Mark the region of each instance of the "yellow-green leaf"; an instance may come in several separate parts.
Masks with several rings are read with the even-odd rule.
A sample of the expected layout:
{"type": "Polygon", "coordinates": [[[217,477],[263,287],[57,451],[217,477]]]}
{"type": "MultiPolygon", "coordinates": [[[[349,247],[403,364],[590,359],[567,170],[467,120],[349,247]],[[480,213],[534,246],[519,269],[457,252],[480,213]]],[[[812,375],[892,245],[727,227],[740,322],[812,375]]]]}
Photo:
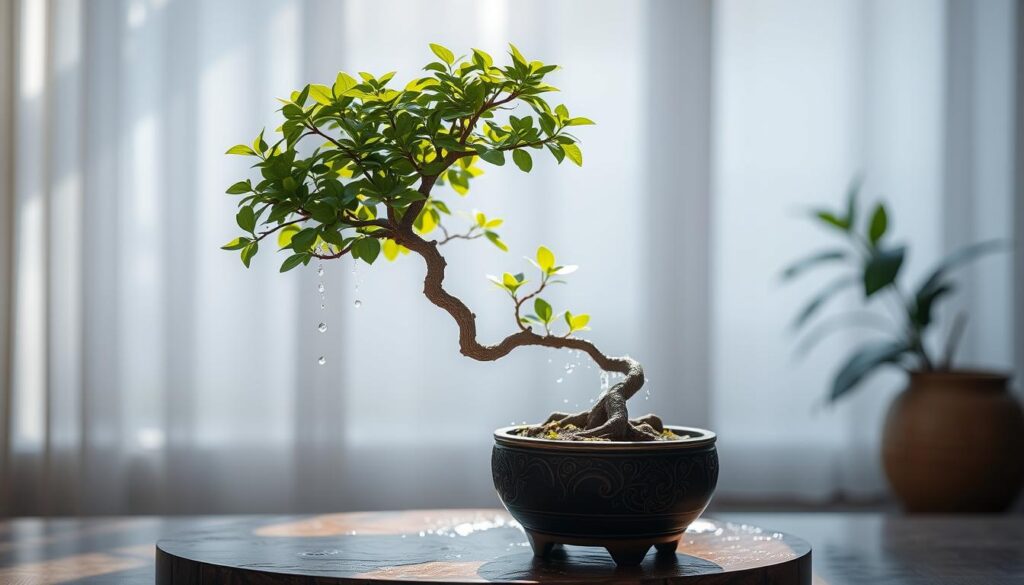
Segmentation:
{"type": "Polygon", "coordinates": [[[393,239],[384,239],[382,249],[383,254],[388,261],[394,261],[397,257],[399,253],[399,246],[393,239]]]}
{"type": "Polygon", "coordinates": [[[555,263],[555,257],[552,251],[545,247],[542,246],[538,248],[536,255],[537,265],[545,272],[550,272],[555,263]]]}
{"type": "Polygon", "coordinates": [[[277,241],[279,248],[285,248],[290,246],[294,235],[301,230],[297,224],[292,224],[283,228],[279,231],[277,241]]]}
{"type": "Polygon", "coordinates": [[[248,155],[252,156],[256,154],[251,147],[247,145],[241,144],[234,146],[227,150],[225,154],[244,155],[248,155]]]}
{"type": "Polygon", "coordinates": [[[333,88],[333,95],[340,98],[359,83],[356,80],[344,72],[339,72],[337,75],[333,88]]]}
{"type": "Polygon", "coordinates": [[[572,316],[570,324],[572,331],[577,331],[582,330],[586,327],[589,322],[590,318],[589,314],[581,314],[572,316]]]}
{"type": "Polygon", "coordinates": [[[431,43],[430,48],[435,54],[447,64],[452,65],[455,59],[454,54],[448,49],[442,45],[431,43]]]}
{"type": "Polygon", "coordinates": [[[582,166],[583,162],[581,150],[579,148],[577,144],[562,144],[561,146],[566,156],[578,166],[582,166]]]}
{"type": "Polygon", "coordinates": [[[310,89],[309,96],[313,98],[318,103],[325,105],[330,105],[333,101],[333,97],[331,89],[324,85],[316,84],[311,84],[310,89]]]}

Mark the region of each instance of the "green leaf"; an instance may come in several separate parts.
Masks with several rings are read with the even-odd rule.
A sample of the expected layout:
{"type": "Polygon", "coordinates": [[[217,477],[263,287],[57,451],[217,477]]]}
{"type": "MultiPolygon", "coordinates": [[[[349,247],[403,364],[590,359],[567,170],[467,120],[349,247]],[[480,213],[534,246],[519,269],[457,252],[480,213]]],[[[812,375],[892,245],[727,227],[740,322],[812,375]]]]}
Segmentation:
{"type": "Polygon", "coordinates": [[[865,299],[894,282],[903,263],[906,248],[902,247],[887,249],[876,249],[865,265],[863,276],[865,299]]]}
{"type": "Polygon", "coordinates": [[[496,246],[503,252],[508,252],[509,248],[496,233],[488,231],[483,233],[483,234],[490,242],[496,246]]]}
{"type": "Polygon", "coordinates": [[[908,351],[907,345],[903,342],[888,341],[866,345],[854,353],[840,369],[834,379],[829,398],[833,402],[850,391],[875,369],[885,364],[898,362],[901,356],[908,351]]]}
{"type": "Polygon", "coordinates": [[[382,251],[385,258],[389,261],[394,261],[397,257],[400,251],[399,246],[393,239],[385,239],[382,245],[382,251]]]}
{"type": "Polygon", "coordinates": [[[502,284],[509,292],[514,294],[518,288],[524,284],[525,280],[506,272],[502,276],[502,284]]]}
{"type": "Polygon", "coordinates": [[[582,166],[583,162],[581,150],[579,148],[577,144],[562,144],[561,147],[567,157],[578,166],[582,166]]]}
{"type": "Polygon", "coordinates": [[[534,300],[534,307],[536,315],[545,325],[551,321],[553,314],[552,306],[542,298],[539,297],[534,300]]]}
{"type": "Polygon", "coordinates": [[[983,255],[1004,249],[1009,247],[1008,242],[1001,240],[989,240],[960,248],[943,259],[924,280],[917,290],[916,296],[926,295],[936,288],[942,286],[942,280],[946,273],[962,264],[973,260],[983,255]]]}
{"type": "Polygon", "coordinates": [[[827,225],[834,227],[842,231],[849,231],[850,225],[848,221],[844,218],[840,218],[831,212],[824,210],[818,210],[813,212],[814,217],[815,217],[827,225]]]}
{"type": "Polygon", "coordinates": [[[531,155],[526,151],[521,149],[513,150],[513,160],[520,170],[529,174],[533,164],[531,155]]]}
{"type": "Polygon", "coordinates": [[[290,247],[292,242],[293,236],[302,229],[297,225],[293,224],[283,227],[278,233],[277,242],[280,249],[282,249],[290,247]]]}
{"type": "Polygon", "coordinates": [[[822,289],[818,293],[804,308],[798,315],[793,324],[793,329],[799,329],[830,299],[836,294],[847,287],[857,283],[860,279],[855,275],[845,275],[828,284],[822,289]]]}
{"type": "Polygon", "coordinates": [[[482,160],[497,166],[503,166],[505,163],[505,155],[503,151],[486,149],[482,148],[477,148],[478,154],[482,160]]]}
{"type": "Polygon", "coordinates": [[[244,265],[248,268],[250,264],[252,258],[258,251],[258,242],[254,241],[248,245],[241,250],[241,259],[244,265]]]}
{"type": "Polygon", "coordinates": [[[325,105],[329,105],[333,103],[334,97],[332,93],[332,89],[324,85],[316,84],[311,84],[310,89],[309,96],[313,98],[318,103],[325,105]]]}
{"type": "Polygon", "coordinates": [[[356,241],[353,245],[351,253],[356,257],[362,259],[368,264],[372,264],[378,256],[381,250],[380,242],[375,238],[369,237],[365,237],[356,241]]]}
{"type": "Polygon", "coordinates": [[[591,317],[587,314],[581,314],[579,315],[574,315],[570,320],[570,326],[573,332],[585,329],[591,317]]]}
{"type": "Polygon", "coordinates": [[[528,62],[524,56],[520,52],[515,45],[509,43],[510,53],[514,61],[519,63],[523,65],[528,65],[528,62]]]}
{"type": "Polygon", "coordinates": [[[235,195],[242,194],[253,191],[252,190],[251,182],[248,180],[240,181],[234,184],[227,189],[226,193],[235,195]]]}
{"type": "Polygon", "coordinates": [[[583,117],[576,117],[568,120],[565,126],[573,126],[594,125],[595,123],[591,120],[587,118],[583,117]]]}
{"type": "Polygon", "coordinates": [[[247,246],[252,240],[247,238],[237,237],[220,248],[226,250],[236,250],[241,249],[247,246]]]}
{"type": "Polygon", "coordinates": [[[226,154],[255,156],[256,154],[254,150],[249,146],[241,144],[234,146],[227,150],[226,154]]]}
{"type": "Polygon", "coordinates": [[[847,190],[847,212],[844,221],[848,228],[851,229],[856,225],[856,217],[857,199],[863,183],[863,177],[857,174],[851,181],[847,190]]]}
{"type": "Polygon", "coordinates": [[[306,228],[299,231],[293,235],[290,241],[291,247],[295,252],[306,252],[313,246],[318,236],[316,228],[306,228]]]}
{"type": "Polygon", "coordinates": [[[448,65],[452,65],[454,63],[455,57],[452,51],[441,45],[432,43],[429,45],[432,52],[448,65]]]}
{"type": "Polygon", "coordinates": [[[338,98],[343,97],[346,93],[357,85],[359,82],[345,72],[339,72],[336,77],[336,80],[332,88],[333,95],[338,98]]]}
{"type": "Polygon", "coordinates": [[[888,227],[888,219],[885,207],[882,203],[879,203],[874,210],[870,224],[868,234],[870,242],[874,247],[886,232],[888,227]]]}
{"type": "Polygon", "coordinates": [[[309,256],[309,254],[303,253],[298,253],[290,256],[283,262],[279,270],[280,273],[286,272],[303,263],[309,256]]]}
{"type": "Polygon", "coordinates": [[[807,270],[820,264],[831,262],[847,258],[847,251],[842,249],[834,249],[817,253],[797,261],[787,267],[783,272],[781,276],[783,280],[789,280],[801,274],[807,270]]]}
{"type": "Polygon", "coordinates": [[[255,229],[256,221],[254,209],[250,206],[241,207],[236,216],[237,225],[246,232],[253,233],[255,229]]]}
{"type": "Polygon", "coordinates": [[[555,256],[551,250],[541,245],[536,252],[536,260],[539,268],[546,273],[550,273],[555,263],[555,256]]]}

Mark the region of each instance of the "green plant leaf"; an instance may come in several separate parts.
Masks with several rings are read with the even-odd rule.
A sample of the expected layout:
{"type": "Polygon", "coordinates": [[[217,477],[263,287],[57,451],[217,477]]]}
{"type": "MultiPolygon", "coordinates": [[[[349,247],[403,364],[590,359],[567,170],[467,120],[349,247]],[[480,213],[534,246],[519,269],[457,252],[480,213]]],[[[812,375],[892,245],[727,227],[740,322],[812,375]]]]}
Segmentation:
{"type": "Polygon", "coordinates": [[[905,342],[899,341],[889,341],[865,345],[850,356],[835,376],[829,396],[829,401],[834,401],[846,394],[856,386],[869,374],[877,368],[885,364],[898,362],[901,356],[909,350],[905,342]]]}
{"type": "Polygon", "coordinates": [[[587,118],[583,117],[576,117],[568,120],[566,124],[568,126],[573,126],[594,125],[595,123],[591,120],[587,118]]]}
{"type": "Polygon", "coordinates": [[[250,265],[251,259],[258,251],[258,242],[254,241],[248,245],[241,249],[241,260],[247,269],[250,265]]]}
{"type": "Polygon", "coordinates": [[[332,93],[332,89],[324,85],[316,84],[311,84],[310,89],[309,96],[314,99],[317,103],[324,105],[329,105],[333,103],[334,97],[332,93]]]}
{"type": "Polygon", "coordinates": [[[448,65],[452,65],[455,60],[454,54],[447,48],[439,44],[430,43],[429,46],[433,53],[448,65]]]}
{"type": "Polygon", "coordinates": [[[380,242],[376,238],[370,237],[364,237],[354,242],[351,253],[364,261],[368,264],[372,264],[377,258],[381,250],[380,242]]]}
{"type": "Polygon", "coordinates": [[[894,283],[904,260],[905,246],[887,249],[876,249],[864,266],[863,278],[865,298],[869,297],[885,287],[894,283]]]}
{"type": "Polygon", "coordinates": [[[531,171],[533,163],[531,155],[526,151],[521,149],[513,150],[513,159],[515,163],[521,171],[528,173],[531,171]]]}
{"type": "Polygon", "coordinates": [[[301,230],[300,226],[294,224],[283,227],[278,233],[277,242],[280,249],[282,249],[290,247],[292,242],[293,236],[301,230]]]}
{"type": "Polygon", "coordinates": [[[538,296],[534,302],[534,307],[536,315],[545,325],[550,322],[553,315],[553,311],[551,306],[548,302],[538,296]]]}
{"type": "Polygon", "coordinates": [[[221,247],[221,249],[230,251],[237,250],[241,249],[247,246],[252,240],[246,238],[238,237],[228,242],[228,243],[221,247]]]}
{"type": "Polygon", "coordinates": [[[942,281],[947,272],[963,264],[973,260],[983,255],[1005,249],[1009,247],[1009,243],[1004,240],[990,240],[966,246],[955,251],[942,260],[928,275],[917,289],[916,296],[926,295],[932,290],[942,285],[942,281]]]}
{"type": "Polygon", "coordinates": [[[848,229],[853,229],[856,223],[857,212],[857,201],[863,182],[863,178],[859,173],[851,181],[847,189],[847,212],[844,221],[848,229]]]}
{"type": "Polygon", "coordinates": [[[818,210],[813,212],[814,217],[815,217],[825,224],[845,232],[849,231],[850,225],[848,221],[844,218],[840,218],[831,212],[824,210],[818,210]]]}
{"type": "Polygon", "coordinates": [[[582,167],[583,160],[581,151],[577,145],[568,143],[566,144],[562,144],[561,147],[566,157],[567,157],[578,166],[582,167]]]}
{"type": "Polygon", "coordinates": [[[256,154],[254,150],[248,145],[239,144],[239,145],[234,146],[227,150],[226,154],[255,156],[256,154]]]}
{"type": "Polygon", "coordinates": [[[303,253],[297,253],[288,257],[282,264],[279,270],[282,273],[290,270],[303,263],[309,256],[309,254],[303,253]]]}
{"type": "Polygon", "coordinates": [[[503,151],[487,149],[480,147],[476,149],[481,159],[491,164],[498,166],[503,166],[505,163],[505,155],[503,151]]]}
{"type": "Polygon", "coordinates": [[[498,234],[492,231],[485,231],[484,233],[486,238],[494,245],[503,251],[508,252],[508,247],[500,238],[498,234]]]}
{"type": "Polygon", "coordinates": [[[228,194],[242,194],[247,193],[252,191],[252,186],[250,180],[246,180],[237,182],[228,188],[226,192],[228,194]]]}
{"type": "Polygon", "coordinates": [[[855,284],[861,279],[856,275],[845,275],[828,284],[809,302],[805,306],[798,315],[793,324],[793,329],[799,329],[813,317],[827,301],[843,289],[855,284]]]}
{"type": "Polygon", "coordinates": [[[848,254],[846,250],[840,249],[833,249],[817,253],[797,261],[785,268],[781,275],[782,280],[790,280],[801,274],[807,270],[816,266],[822,264],[845,259],[848,254]]]}
{"type": "Polygon", "coordinates": [[[870,242],[873,246],[877,244],[886,232],[888,227],[888,219],[885,206],[880,202],[876,207],[871,219],[868,236],[870,242]]]}
{"type": "Polygon", "coordinates": [[[345,72],[339,72],[336,77],[335,83],[333,84],[332,89],[333,95],[338,98],[342,97],[360,83],[345,72]]]}
{"type": "Polygon", "coordinates": [[[255,210],[250,206],[241,207],[236,215],[236,221],[239,227],[245,231],[250,233],[254,232],[256,223],[255,210]]]}
{"type": "Polygon", "coordinates": [[[536,263],[539,268],[546,273],[550,272],[555,263],[555,257],[552,251],[545,247],[542,246],[538,248],[536,255],[536,263]]]}

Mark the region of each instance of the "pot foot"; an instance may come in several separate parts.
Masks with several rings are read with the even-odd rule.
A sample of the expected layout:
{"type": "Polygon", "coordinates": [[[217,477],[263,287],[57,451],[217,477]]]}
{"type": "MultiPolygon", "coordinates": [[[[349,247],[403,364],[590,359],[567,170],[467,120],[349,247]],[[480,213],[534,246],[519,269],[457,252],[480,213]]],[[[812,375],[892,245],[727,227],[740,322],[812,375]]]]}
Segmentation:
{"type": "Polygon", "coordinates": [[[657,553],[662,554],[675,553],[678,547],[679,539],[668,542],[660,543],[655,545],[657,553]]]}
{"type": "Polygon", "coordinates": [[[535,557],[542,558],[547,558],[555,547],[557,543],[549,536],[530,531],[526,531],[527,537],[535,557]]]}
{"type": "Polygon", "coordinates": [[[651,547],[650,543],[640,544],[631,544],[622,544],[608,545],[605,547],[617,566],[637,566],[642,562],[651,547]]]}

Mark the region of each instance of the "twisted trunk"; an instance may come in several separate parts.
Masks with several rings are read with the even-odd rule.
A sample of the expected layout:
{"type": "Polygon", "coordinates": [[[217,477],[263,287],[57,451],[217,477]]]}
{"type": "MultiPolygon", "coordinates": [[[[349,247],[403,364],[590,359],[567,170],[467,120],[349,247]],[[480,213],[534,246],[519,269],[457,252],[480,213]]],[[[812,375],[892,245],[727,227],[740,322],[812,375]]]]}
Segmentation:
{"type": "Polygon", "coordinates": [[[476,316],[461,300],[447,292],[443,286],[447,262],[437,249],[437,242],[426,240],[417,235],[404,222],[392,233],[397,242],[423,258],[426,265],[426,275],[424,281],[424,294],[432,303],[448,312],[458,324],[460,350],[463,355],[479,361],[493,361],[503,357],[518,347],[535,346],[584,351],[602,370],[624,374],[624,379],[604,391],[591,409],[578,413],[553,413],[544,424],[530,427],[523,433],[532,436],[540,436],[556,429],[561,438],[582,440],[599,439],[619,441],[661,440],[662,422],[652,414],[635,420],[629,420],[626,402],[644,385],[644,372],[639,362],[628,357],[611,357],[604,354],[591,342],[580,338],[536,334],[532,329],[521,330],[506,337],[495,345],[485,345],[477,342],[476,316]]]}

